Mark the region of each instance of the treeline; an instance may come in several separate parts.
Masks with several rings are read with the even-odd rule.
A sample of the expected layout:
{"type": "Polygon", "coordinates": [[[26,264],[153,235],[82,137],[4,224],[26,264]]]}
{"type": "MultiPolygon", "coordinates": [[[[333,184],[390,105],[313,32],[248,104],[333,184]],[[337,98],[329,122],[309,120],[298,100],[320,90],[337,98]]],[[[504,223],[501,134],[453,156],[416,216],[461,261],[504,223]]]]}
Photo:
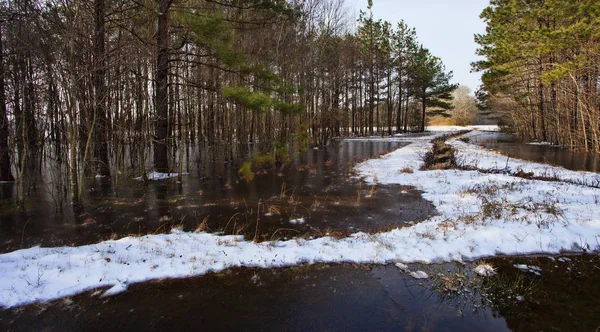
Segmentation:
{"type": "Polygon", "coordinates": [[[600,152],[600,97],[599,93],[600,75],[600,2],[596,0],[567,1],[561,0],[492,0],[481,16],[487,24],[486,34],[476,36],[476,40],[481,46],[478,53],[486,59],[474,64],[474,69],[483,71],[483,82],[488,94],[482,93],[492,107],[502,107],[511,119],[516,133],[525,139],[550,142],[574,149],[600,152]]]}
{"type": "Polygon", "coordinates": [[[397,26],[374,19],[370,13],[361,13],[355,29],[355,19],[348,17],[343,0],[182,0],[97,0],[91,1],[69,0],[10,0],[2,3],[0,15],[1,40],[0,97],[0,180],[37,178],[43,163],[50,161],[59,171],[55,183],[70,183],[75,200],[80,193],[84,179],[94,175],[145,174],[148,164],[158,171],[181,171],[183,157],[189,158],[190,151],[206,146],[227,150],[239,143],[258,143],[262,152],[283,160],[292,150],[325,143],[330,137],[346,135],[386,135],[409,130],[424,130],[427,114],[440,114],[450,108],[451,73],[447,73],[441,61],[418,43],[415,31],[402,22],[397,26]]]}

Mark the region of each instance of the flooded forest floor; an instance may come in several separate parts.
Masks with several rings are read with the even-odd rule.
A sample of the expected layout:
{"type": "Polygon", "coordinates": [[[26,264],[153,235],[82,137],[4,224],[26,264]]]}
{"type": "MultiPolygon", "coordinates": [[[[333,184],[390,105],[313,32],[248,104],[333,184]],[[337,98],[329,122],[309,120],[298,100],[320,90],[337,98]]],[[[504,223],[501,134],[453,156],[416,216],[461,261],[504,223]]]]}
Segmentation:
{"type": "MultiPolygon", "coordinates": [[[[79,330],[189,329],[200,326],[213,330],[350,330],[495,330],[593,330],[600,326],[596,313],[600,308],[600,219],[600,175],[592,171],[554,166],[509,157],[481,147],[490,143],[481,138],[498,135],[475,131],[445,140],[452,149],[458,168],[422,170],[423,161],[433,139],[449,133],[443,132],[370,139],[340,140],[324,149],[308,151],[291,166],[259,173],[251,184],[237,181],[234,167],[209,178],[197,170],[179,180],[174,178],[144,184],[136,180],[114,189],[108,179],[99,179],[89,192],[88,204],[57,213],[49,203],[51,195],[40,190],[38,200],[47,204],[32,204],[22,211],[3,207],[0,238],[0,304],[7,309],[0,312],[0,325],[6,330],[79,330]]],[[[4,202],[10,202],[10,187],[3,185],[4,202]]]]}

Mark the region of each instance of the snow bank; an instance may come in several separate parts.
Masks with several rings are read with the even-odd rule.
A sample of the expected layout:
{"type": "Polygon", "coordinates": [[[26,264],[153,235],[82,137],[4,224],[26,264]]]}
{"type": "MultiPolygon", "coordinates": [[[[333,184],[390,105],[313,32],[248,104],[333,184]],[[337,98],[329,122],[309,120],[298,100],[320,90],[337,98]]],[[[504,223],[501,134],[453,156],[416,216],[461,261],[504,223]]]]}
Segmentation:
{"type": "MultiPolygon", "coordinates": [[[[436,206],[440,214],[414,226],[377,234],[356,233],[345,239],[327,237],[310,240],[299,239],[258,243],[249,242],[238,236],[221,236],[203,233],[185,233],[176,229],[170,234],[131,237],[79,247],[31,248],[0,255],[0,306],[10,307],[69,296],[100,287],[111,287],[105,295],[115,294],[126,289],[128,284],[163,278],[179,278],[196,276],[233,267],[279,267],[305,263],[334,262],[374,263],[447,261],[479,258],[496,254],[557,253],[563,250],[596,249],[600,242],[600,189],[565,183],[529,180],[503,175],[482,174],[476,171],[418,171],[421,161],[420,157],[430,145],[425,139],[418,139],[407,146],[380,158],[357,165],[356,170],[370,183],[413,185],[424,192],[423,196],[436,206]],[[409,168],[415,172],[407,172],[402,168],[409,168]]],[[[473,146],[464,145],[461,152],[468,156],[471,150],[482,153],[473,146]]],[[[523,167],[537,167],[527,162],[523,167]]]]}
{"type": "Polygon", "coordinates": [[[427,126],[426,129],[427,131],[440,132],[453,132],[465,130],[469,130],[492,131],[499,131],[499,127],[496,125],[474,125],[470,126],[427,126]]]}

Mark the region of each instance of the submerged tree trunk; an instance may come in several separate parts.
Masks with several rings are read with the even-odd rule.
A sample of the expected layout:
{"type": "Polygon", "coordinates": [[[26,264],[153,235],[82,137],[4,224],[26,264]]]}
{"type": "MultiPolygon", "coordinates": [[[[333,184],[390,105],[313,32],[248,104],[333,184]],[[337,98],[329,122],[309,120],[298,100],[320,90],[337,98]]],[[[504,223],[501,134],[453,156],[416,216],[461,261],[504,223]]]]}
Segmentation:
{"type": "Polygon", "coordinates": [[[172,3],[172,0],[157,0],[158,10],[158,27],[156,37],[157,44],[156,67],[156,72],[155,77],[156,81],[155,96],[156,118],[154,148],[154,167],[157,172],[169,172],[168,157],[168,148],[167,144],[168,136],[168,95],[169,51],[169,32],[168,11],[172,3]]]}
{"type": "Polygon", "coordinates": [[[14,179],[11,170],[11,165],[8,142],[9,132],[9,127],[7,115],[4,79],[3,45],[2,42],[2,27],[0,23],[0,181],[13,181],[14,179]]]}

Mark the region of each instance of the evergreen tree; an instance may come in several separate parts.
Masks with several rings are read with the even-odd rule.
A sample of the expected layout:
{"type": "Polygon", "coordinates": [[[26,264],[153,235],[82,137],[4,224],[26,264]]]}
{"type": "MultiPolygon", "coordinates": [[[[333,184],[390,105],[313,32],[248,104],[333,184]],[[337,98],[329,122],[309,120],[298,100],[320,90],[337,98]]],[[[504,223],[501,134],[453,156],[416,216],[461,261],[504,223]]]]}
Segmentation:
{"type": "Polygon", "coordinates": [[[446,73],[444,65],[439,58],[432,55],[429,50],[421,46],[414,56],[411,66],[412,82],[415,95],[421,103],[421,123],[420,130],[425,131],[427,115],[436,115],[449,116],[446,112],[452,108],[451,99],[452,101],[452,93],[459,85],[449,83],[452,78],[452,72],[446,73]]]}
{"type": "Polygon", "coordinates": [[[407,24],[402,20],[398,24],[396,29],[392,37],[393,39],[392,43],[394,48],[394,65],[396,72],[397,87],[398,101],[396,106],[397,110],[396,115],[396,132],[407,131],[408,123],[408,107],[404,107],[405,103],[407,105],[410,97],[409,92],[409,80],[410,76],[408,74],[410,62],[412,57],[418,48],[416,40],[416,32],[414,28],[409,28],[407,24]]]}
{"type": "Polygon", "coordinates": [[[526,139],[549,141],[566,146],[588,150],[600,151],[600,137],[596,134],[600,128],[598,108],[598,65],[600,61],[598,54],[600,3],[594,0],[572,1],[549,0],[533,1],[494,0],[481,14],[487,25],[485,34],[475,36],[475,41],[481,45],[477,53],[486,59],[473,64],[473,69],[481,72],[485,89],[491,93],[491,101],[501,98],[512,103],[510,114],[517,134],[526,139]]]}

